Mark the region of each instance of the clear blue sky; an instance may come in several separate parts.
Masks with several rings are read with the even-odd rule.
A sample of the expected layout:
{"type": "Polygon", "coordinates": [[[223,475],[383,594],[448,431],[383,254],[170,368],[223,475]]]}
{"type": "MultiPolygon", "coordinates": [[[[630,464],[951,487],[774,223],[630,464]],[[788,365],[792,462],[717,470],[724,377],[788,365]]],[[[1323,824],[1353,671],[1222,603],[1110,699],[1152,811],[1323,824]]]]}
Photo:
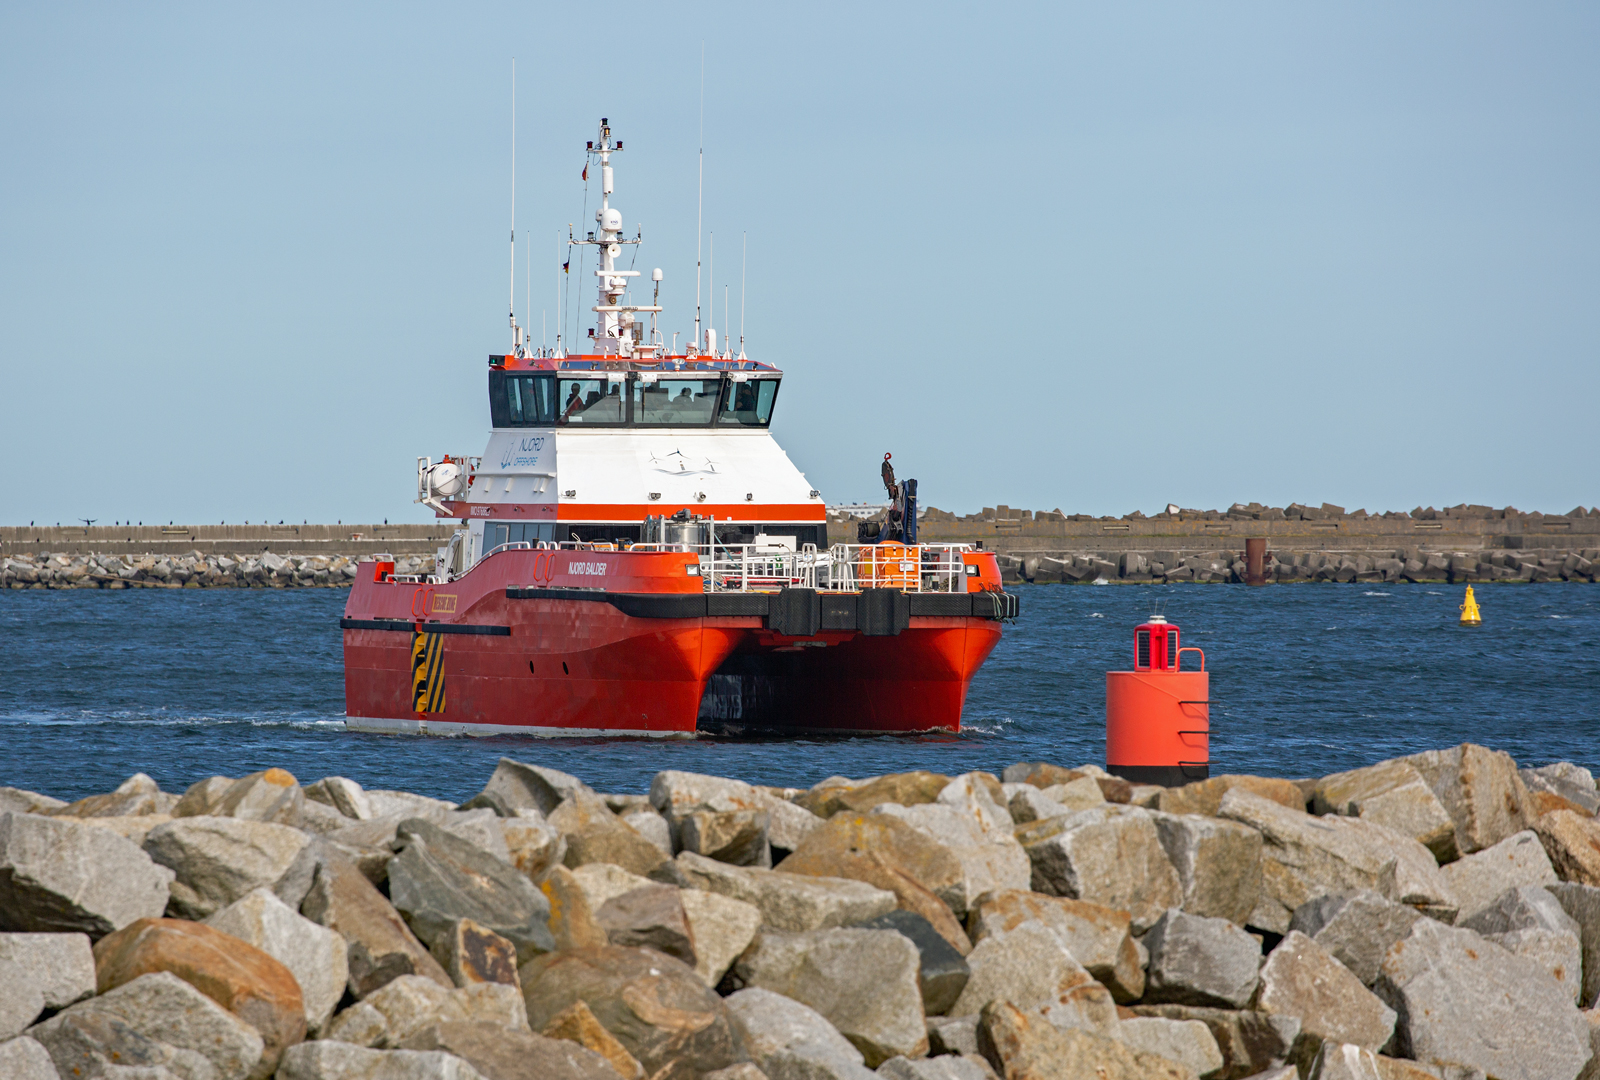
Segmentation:
{"type": "Polygon", "coordinates": [[[874,499],[883,450],[933,505],[966,513],[985,504],[1099,513],[1295,500],[1387,509],[1467,501],[1557,511],[1600,502],[1596,466],[1600,309],[1600,6],[1451,4],[331,5],[5,4],[0,10],[0,438],[13,482],[0,520],[424,520],[411,501],[416,454],[479,453],[486,438],[485,356],[506,349],[510,63],[518,58],[518,236],[534,239],[532,331],[553,305],[556,235],[583,212],[582,146],[603,114],[623,141],[615,205],[646,230],[640,268],[663,267],[667,332],[692,328],[697,98],[705,42],[705,229],[717,233],[717,308],[749,232],[747,351],[787,370],[775,431],[792,458],[831,502],[874,499]]]}

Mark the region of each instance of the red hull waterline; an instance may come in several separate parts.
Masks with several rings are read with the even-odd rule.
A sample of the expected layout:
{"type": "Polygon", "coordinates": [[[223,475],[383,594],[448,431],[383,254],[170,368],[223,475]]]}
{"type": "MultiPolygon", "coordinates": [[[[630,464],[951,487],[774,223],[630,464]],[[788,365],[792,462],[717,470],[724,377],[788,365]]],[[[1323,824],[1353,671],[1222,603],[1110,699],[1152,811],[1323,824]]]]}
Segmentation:
{"type": "Polygon", "coordinates": [[[802,732],[906,733],[958,731],[970,679],[999,641],[1006,597],[976,578],[973,592],[922,596],[880,590],[820,596],[808,589],[779,594],[706,594],[690,566],[696,557],[687,553],[510,550],[493,553],[462,578],[443,584],[388,579],[382,563],[364,564],[347,605],[343,627],[347,724],[351,730],[448,735],[492,735],[693,737],[697,730],[757,729],[802,732]]]}

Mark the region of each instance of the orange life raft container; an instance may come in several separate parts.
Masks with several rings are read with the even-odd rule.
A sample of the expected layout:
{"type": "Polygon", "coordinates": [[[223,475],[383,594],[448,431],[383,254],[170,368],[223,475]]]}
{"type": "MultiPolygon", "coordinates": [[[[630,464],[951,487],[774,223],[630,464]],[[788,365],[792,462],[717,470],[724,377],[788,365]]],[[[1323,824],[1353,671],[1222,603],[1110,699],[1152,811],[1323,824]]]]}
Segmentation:
{"type": "Polygon", "coordinates": [[[1134,630],[1134,670],[1108,672],[1106,690],[1106,768],[1112,774],[1136,783],[1178,786],[1209,777],[1209,681],[1202,649],[1180,646],[1180,628],[1157,615],[1134,630]],[[1200,654],[1200,670],[1188,672],[1179,670],[1182,651],[1200,654]]]}

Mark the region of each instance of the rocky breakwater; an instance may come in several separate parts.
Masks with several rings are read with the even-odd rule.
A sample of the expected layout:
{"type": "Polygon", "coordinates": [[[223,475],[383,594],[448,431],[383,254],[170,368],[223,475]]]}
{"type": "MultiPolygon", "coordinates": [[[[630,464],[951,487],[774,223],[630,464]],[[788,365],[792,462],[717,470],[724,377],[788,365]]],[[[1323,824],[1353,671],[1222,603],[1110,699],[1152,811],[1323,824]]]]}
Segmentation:
{"type": "MultiPolygon", "coordinates": [[[[278,555],[269,551],[256,555],[208,555],[193,550],[185,555],[21,554],[0,559],[0,586],[13,589],[264,587],[327,587],[348,586],[357,574],[358,559],[340,555],[278,555]]],[[[396,559],[396,575],[432,573],[433,557],[415,556],[396,559]]]]}
{"type": "Polygon", "coordinates": [[[203,780],[178,795],[137,774],[116,790],[71,802],[0,788],[0,1075],[12,1080],[646,1080],[1102,1080],[1227,1078],[1409,1080],[1479,1077],[1562,1080],[1600,1075],[1600,796],[1590,773],[1570,763],[1522,770],[1508,755],[1466,744],[1311,780],[1224,775],[1176,789],[1131,785],[1094,767],[1032,762],[951,777],[924,771],[782,789],[681,772],[658,773],[646,794],[598,793],[572,775],[504,758],[482,792],[461,805],[330,776],[305,786],[283,770],[203,780]]]}

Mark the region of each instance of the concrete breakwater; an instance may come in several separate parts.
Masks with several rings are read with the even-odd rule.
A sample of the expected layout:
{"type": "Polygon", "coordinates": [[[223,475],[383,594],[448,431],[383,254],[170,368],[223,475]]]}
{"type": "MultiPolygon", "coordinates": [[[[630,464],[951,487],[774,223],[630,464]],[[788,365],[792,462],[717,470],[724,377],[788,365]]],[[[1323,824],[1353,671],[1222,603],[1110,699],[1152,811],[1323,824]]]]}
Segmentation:
{"type": "Polygon", "coordinates": [[[1520,1078],[1566,1080],[1593,1075],[1600,1041],[1600,795],[1590,772],[1570,763],[1522,769],[1508,755],[1466,743],[1311,780],[1224,775],[1173,789],[1130,784],[1094,767],[1031,762],[953,777],[922,771],[780,789],[676,770],[658,773],[646,793],[600,793],[570,774],[503,758],[483,790],[463,805],[330,776],[304,786],[282,769],[204,780],[169,794],[144,775],[74,803],[0,787],[0,1075],[19,1080],[109,1077],[313,1080],[694,1080],[1006,1080],[1520,1078]]]}
{"type": "MultiPolygon", "coordinates": [[[[204,554],[194,550],[183,554],[21,554],[0,559],[0,588],[78,588],[329,587],[348,586],[357,573],[358,559],[348,555],[278,555],[269,551],[253,555],[204,554]]],[[[430,573],[435,559],[431,556],[396,556],[396,575],[430,573]]]]}

